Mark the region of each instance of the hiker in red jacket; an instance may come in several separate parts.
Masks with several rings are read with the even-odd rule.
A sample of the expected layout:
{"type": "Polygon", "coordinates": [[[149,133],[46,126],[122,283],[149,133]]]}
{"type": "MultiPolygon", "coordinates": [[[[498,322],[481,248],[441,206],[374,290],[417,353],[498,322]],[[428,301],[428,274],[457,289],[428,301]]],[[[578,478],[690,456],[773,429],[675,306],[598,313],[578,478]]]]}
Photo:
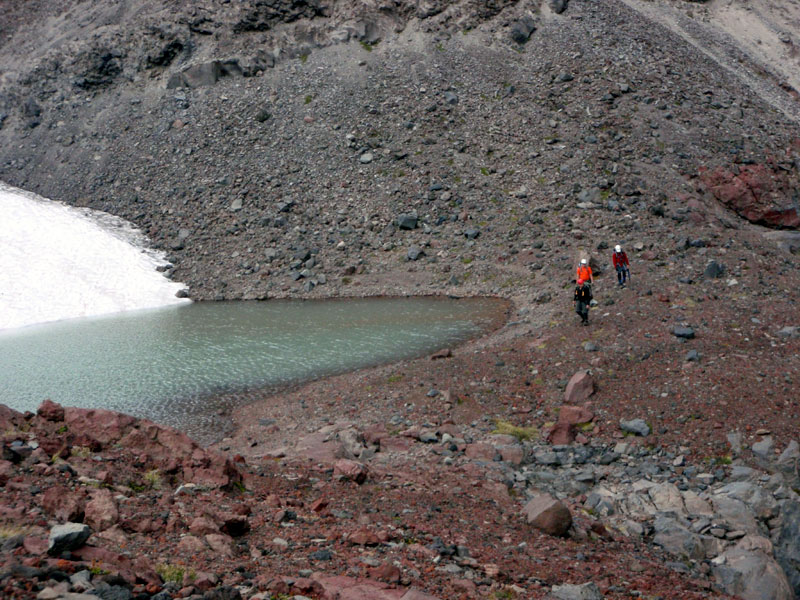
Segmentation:
{"type": "Polygon", "coordinates": [[[629,261],[627,255],[622,249],[620,245],[616,245],[612,257],[613,265],[617,273],[619,287],[624,288],[628,279],[630,278],[629,261]]]}

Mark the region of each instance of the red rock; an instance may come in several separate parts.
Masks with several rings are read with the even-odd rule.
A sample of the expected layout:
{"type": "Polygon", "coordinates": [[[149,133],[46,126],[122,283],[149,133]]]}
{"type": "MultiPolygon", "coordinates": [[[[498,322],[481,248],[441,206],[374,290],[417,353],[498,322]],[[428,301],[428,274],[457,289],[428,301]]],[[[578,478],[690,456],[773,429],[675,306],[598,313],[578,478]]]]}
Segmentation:
{"type": "Polygon", "coordinates": [[[524,460],[525,455],[523,447],[520,445],[513,445],[509,446],[501,446],[497,448],[501,455],[503,461],[509,462],[514,465],[521,465],[524,460]]]}
{"type": "Polygon", "coordinates": [[[91,493],[91,499],[86,505],[84,511],[84,521],[96,532],[102,531],[117,523],[119,517],[119,513],[110,490],[104,489],[99,489],[91,493]]]}
{"type": "Polygon", "coordinates": [[[400,569],[394,565],[386,563],[369,570],[369,574],[371,578],[388,583],[395,584],[399,583],[402,576],[402,573],[400,569]]]}
{"type": "Polygon", "coordinates": [[[313,502],[310,508],[314,512],[319,513],[323,511],[328,506],[328,502],[325,498],[320,498],[313,502]]]}
{"type": "Polygon", "coordinates": [[[580,406],[562,405],[559,410],[559,414],[558,421],[574,425],[578,425],[591,422],[594,418],[594,413],[590,410],[589,405],[580,406]]]}
{"type": "Polygon", "coordinates": [[[366,480],[368,471],[366,465],[358,462],[346,459],[339,459],[334,465],[334,477],[338,477],[352,480],[359,484],[363,483],[366,480]]]}
{"type": "Polygon", "coordinates": [[[408,452],[414,444],[411,439],[401,437],[392,436],[388,437],[380,438],[380,446],[381,452],[396,452],[401,453],[408,452]]]}
{"type": "Polygon", "coordinates": [[[132,569],[132,564],[131,559],[127,556],[113,552],[104,548],[85,545],[71,552],[74,558],[85,562],[94,564],[109,571],[114,570],[124,579],[131,583],[135,583],[136,577],[132,569]]]}
{"type": "Polygon", "coordinates": [[[565,536],[572,523],[572,517],[568,508],[561,502],[548,494],[541,494],[531,499],[525,506],[522,513],[526,516],[527,522],[536,528],[550,535],[557,536],[565,536]]]}
{"type": "Polygon", "coordinates": [[[192,535],[184,535],[177,544],[177,550],[182,553],[189,554],[196,554],[205,550],[206,546],[202,540],[192,535]]]}
{"type": "Polygon", "coordinates": [[[731,172],[721,167],[713,171],[699,169],[700,179],[710,193],[722,204],[751,222],[775,227],[796,228],[800,225],[800,215],[791,200],[793,186],[785,172],[780,172],[763,163],[751,165],[738,165],[738,173],[731,172]]]}
{"type": "Polygon", "coordinates": [[[214,574],[202,571],[196,572],[194,578],[189,581],[185,580],[192,574],[187,571],[184,578],[184,584],[189,583],[198,590],[203,591],[207,591],[216,587],[218,583],[218,578],[214,574]]]}
{"type": "Polygon", "coordinates": [[[566,388],[565,395],[565,403],[574,405],[585,402],[594,392],[594,383],[592,378],[588,371],[583,370],[575,373],[570,380],[566,388]]]}
{"type": "Polygon", "coordinates": [[[435,360],[440,359],[449,358],[453,356],[451,349],[444,349],[439,351],[438,351],[431,355],[431,360],[435,360]]]}
{"type": "Polygon", "coordinates": [[[104,445],[120,440],[137,421],[130,416],[103,409],[86,409],[71,407],[65,407],[64,412],[64,421],[70,433],[76,436],[84,435],[88,439],[92,439],[104,445]]]}
{"type": "Polygon", "coordinates": [[[13,431],[17,429],[20,424],[25,420],[22,414],[0,403],[0,431],[13,431]]]}
{"type": "Polygon", "coordinates": [[[550,444],[557,445],[568,445],[575,441],[575,427],[570,423],[559,421],[553,425],[547,435],[547,440],[550,444]]]}
{"type": "Polygon", "coordinates": [[[45,538],[40,538],[33,536],[26,536],[23,541],[23,547],[28,554],[37,555],[45,555],[49,546],[49,540],[45,538]]]}
{"type": "Polygon", "coordinates": [[[0,486],[5,486],[6,484],[13,474],[13,464],[9,461],[4,460],[0,460],[0,486]]]}
{"type": "Polygon", "coordinates": [[[250,525],[246,516],[244,515],[229,514],[222,517],[223,523],[221,527],[221,531],[233,537],[238,537],[247,533],[250,529],[250,525]]]}
{"type": "Polygon", "coordinates": [[[377,545],[380,543],[376,534],[365,527],[363,527],[358,529],[347,537],[347,539],[352,545],[371,546],[377,545]]]}
{"type": "Polygon", "coordinates": [[[466,445],[465,455],[471,459],[492,462],[498,454],[497,449],[492,445],[487,443],[480,442],[471,444],[466,445]]]}
{"type": "Polygon", "coordinates": [[[220,529],[216,523],[209,518],[205,517],[198,517],[193,519],[189,526],[189,531],[194,535],[198,536],[213,533],[219,533],[220,529]]]}
{"type": "Polygon", "coordinates": [[[466,595],[470,599],[478,597],[478,593],[476,584],[470,580],[464,579],[453,580],[453,587],[462,594],[466,595]]]}
{"type": "Polygon", "coordinates": [[[293,593],[297,594],[318,596],[324,593],[325,591],[323,587],[319,582],[309,578],[298,578],[294,581],[291,589],[293,593]]]}
{"type": "Polygon", "coordinates": [[[37,410],[38,415],[46,420],[54,422],[59,422],[64,420],[64,414],[65,416],[64,408],[60,405],[46,398],[42,403],[37,410]]]}
{"type": "Polygon", "coordinates": [[[205,536],[205,541],[213,551],[222,556],[227,557],[233,557],[235,554],[232,537],[222,534],[209,534],[205,536]]]}

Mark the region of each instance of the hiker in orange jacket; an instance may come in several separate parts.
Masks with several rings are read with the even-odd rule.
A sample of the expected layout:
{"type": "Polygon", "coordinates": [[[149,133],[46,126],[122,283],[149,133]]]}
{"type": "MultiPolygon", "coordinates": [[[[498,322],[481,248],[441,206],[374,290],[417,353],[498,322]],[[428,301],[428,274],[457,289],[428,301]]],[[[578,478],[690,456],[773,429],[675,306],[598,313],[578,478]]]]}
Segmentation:
{"type": "Polygon", "coordinates": [[[588,260],[584,258],[585,259],[581,259],[580,263],[577,269],[576,280],[582,280],[591,284],[593,284],[593,277],[592,270],[588,263],[588,260]]]}

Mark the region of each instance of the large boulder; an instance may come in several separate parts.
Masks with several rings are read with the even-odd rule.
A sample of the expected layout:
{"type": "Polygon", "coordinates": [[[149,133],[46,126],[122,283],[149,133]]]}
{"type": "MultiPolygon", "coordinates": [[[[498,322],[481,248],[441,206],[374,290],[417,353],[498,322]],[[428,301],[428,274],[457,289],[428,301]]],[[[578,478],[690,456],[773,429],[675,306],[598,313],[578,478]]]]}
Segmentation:
{"type": "Polygon", "coordinates": [[[713,560],[714,565],[713,574],[718,584],[722,586],[726,593],[739,597],[745,600],[793,600],[795,596],[784,572],[771,556],[760,550],[753,551],[735,547],[728,550],[713,560]]]}
{"type": "Polygon", "coordinates": [[[532,498],[525,506],[522,511],[529,524],[545,533],[554,536],[561,537],[566,535],[572,523],[572,517],[568,508],[560,501],[548,494],[541,494],[532,498]]]}
{"type": "Polygon", "coordinates": [[[106,489],[98,489],[92,493],[91,500],[85,505],[85,515],[84,520],[95,531],[99,532],[107,529],[116,523],[119,519],[119,513],[115,502],[111,492],[106,489]]]}
{"type": "Polygon", "coordinates": [[[783,569],[796,596],[800,598],[800,502],[792,500],[784,503],[781,511],[782,523],[782,528],[774,549],[776,559],[783,569]]]}
{"type": "Polygon", "coordinates": [[[700,180],[707,190],[722,204],[749,221],[754,223],[781,228],[796,228],[800,226],[800,214],[792,200],[799,184],[786,172],[761,163],[750,165],[737,165],[736,172],[721,167],[715,170],[700,169],[700,180]]]}
{"type": "Polygon", "coordinates": [[[51,556],[60,556],[62,552],[76,549],[82,546],[90,536],[91,531],[88,525],[80,523],[65,523],[67,524],[57,525],[52,528],[49,535],[49,543],[47,551],[51,556]]]}
{"type": "Polygon", "coordinates": [[[569,381],[565,391],[565,403],[570,404],[579,404],[585,402],[594,392],[594,382],[590,373],[584,369],[575,373],[569,381]]]}

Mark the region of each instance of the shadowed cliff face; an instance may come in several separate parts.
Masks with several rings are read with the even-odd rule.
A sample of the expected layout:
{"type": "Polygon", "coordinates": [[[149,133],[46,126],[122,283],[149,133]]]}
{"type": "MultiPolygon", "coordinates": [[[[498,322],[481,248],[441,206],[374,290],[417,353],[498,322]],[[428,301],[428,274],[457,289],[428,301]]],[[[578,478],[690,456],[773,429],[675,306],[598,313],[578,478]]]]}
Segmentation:
{"type": "Polygon", "coordinates": [[[706,227],[746,227],[745,220],[792,228],[792,203],[798,189],[798,126],[790,114],[796,103],[777,71],[770,71],[728,37],[723,43],[708,28],[686,28],[714,7],[694,3],[458,1],[333,2],[311,1],[162,3],[145,0],[133,3],[7,3],[0,56],[0,179],[50,197],[111,212],[136,222],[171,258],[171,274],[190,284],[193,297],[215,298],[429,292],[529,294],[529,286],[549,288],[566,269],[555,259],[619,240],[698,237],[706,227]],[[720,190],[728,184],[696,185],[706,171],[735,174],[739,164],[775,173],[773,192],[746,196],[746,210],[720,190]],[[543,257],[529,262],[519,257],[530,248],[543,257]]]}

